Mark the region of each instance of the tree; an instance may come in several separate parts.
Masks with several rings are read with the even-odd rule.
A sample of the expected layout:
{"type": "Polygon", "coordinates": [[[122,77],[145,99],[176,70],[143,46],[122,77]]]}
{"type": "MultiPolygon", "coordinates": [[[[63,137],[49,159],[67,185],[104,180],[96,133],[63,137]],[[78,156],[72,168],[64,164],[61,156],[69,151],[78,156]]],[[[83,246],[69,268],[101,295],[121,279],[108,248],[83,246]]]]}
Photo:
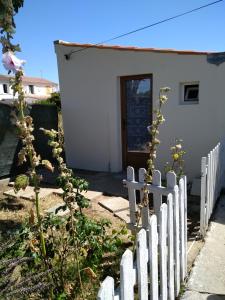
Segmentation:
{"type": "Polygon", "coordinates": [[[1,33],[0,41],[3,47],[2,52],[4,53],[10,50],[14,52],[16,51],[20,51],[20,46],[17,44],[12,44],[11,39],[13,39],[13,35],[15,32],[16,24],[15,26],[14,17],[15,15],[23,5],[24,4],[24,0],[0,0],[0,35],[1,33]]]}

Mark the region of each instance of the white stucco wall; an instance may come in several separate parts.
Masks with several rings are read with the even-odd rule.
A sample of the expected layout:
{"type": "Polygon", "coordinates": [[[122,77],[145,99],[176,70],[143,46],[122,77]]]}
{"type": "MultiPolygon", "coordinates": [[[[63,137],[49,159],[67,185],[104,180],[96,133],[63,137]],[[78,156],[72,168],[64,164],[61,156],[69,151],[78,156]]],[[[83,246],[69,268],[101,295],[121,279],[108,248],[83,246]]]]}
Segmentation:
{"type": "Polygon", "coordinates": [[[166,53],[127,51],[91,48],[80,52],[74,53],[68,61],[64,58],[64,54],[80,48],[55,44],[58,65],[66,148],[67,161],[70,166],[83,169],[118,172],[122,170],[122,154],[120,116],[120,76],[144,74],[153,74],[153,102],[156,103],[160,87],[169,86],[172,90],[169,95],[169,100],[163,109],[166,120],[160,131],[160,138],[162,142],[159,148],[157,166],[162,171],[165,162],[169,160],[169,149],[173,144],[175,138],[183,138],[184,146],[187,153],[185,157],[186,170],[189,180],[200,174],[200,167],[201,157],[207,154],[225,134],[225,97],[224,93],[225,75],[225,63],[218,66],[207,63],[205,55],[189,55],[173,53],[166,53]],[[188,105],[180,104],[180,83],[185,82],[195,82],[199,82],[200,87],[199,104],[188,105]]]}
{"type": "Polygon", "coordinates": [[[1,80],[3,81],[0,81],[0,100],[3,99],[9,99],[13,98],[13,92],[10,86],[9,85],[9,81],[5,80],[1,80]],[[4,93],[3,84],[7,84],[8,92],[9,93],[4,93]]]}
{"type": "MultiPolygon", "coordinates": [[[[25,84],[23,86],[24,92],[26,96],[50,96],[52,92],[56,91],[56,89],[57,88],[44,85],[34,85],[31,83],[30,85],[32,85],[34,86],[34,92],[32,95],[29,90],[29,84],[25,84]]],[[[8,81],[4,80],[0,80],[0,100],[3,99],[13,99],[13,92],[10,86],[9,85],[9,79],[8,81]],[[8,88],[8,93],[4,93],[3,86],[3,84],[7,84],[8,88]]]]}

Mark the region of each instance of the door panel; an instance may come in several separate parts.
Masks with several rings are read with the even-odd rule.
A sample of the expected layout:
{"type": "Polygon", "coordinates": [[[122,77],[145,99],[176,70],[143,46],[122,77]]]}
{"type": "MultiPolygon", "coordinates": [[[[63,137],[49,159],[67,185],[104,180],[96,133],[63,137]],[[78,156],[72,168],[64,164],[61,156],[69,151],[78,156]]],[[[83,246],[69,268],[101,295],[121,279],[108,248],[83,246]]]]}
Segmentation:
{"type": "Polygon", "coordinates": [[[142,167],[146,167],[146,161],[148,157],[148,151],[146,145],[150,138],[147,130],[147,126],[151,124],[152,118],[152,75],[139,75],[135,76],[121,77],[121,104],[122,128],[123,162],[123,166],[124,168],[129,165],[133,166],[136,168],[142,167]]]}

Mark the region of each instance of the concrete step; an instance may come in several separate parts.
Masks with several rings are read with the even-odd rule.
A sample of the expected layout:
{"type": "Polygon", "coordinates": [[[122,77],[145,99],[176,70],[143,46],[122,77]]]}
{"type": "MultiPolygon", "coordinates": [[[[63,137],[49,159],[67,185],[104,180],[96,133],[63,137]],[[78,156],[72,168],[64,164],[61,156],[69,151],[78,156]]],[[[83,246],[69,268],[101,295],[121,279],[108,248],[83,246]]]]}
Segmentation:
{"type": "MultiPolygon", "coordinates": [[[[28,186],[25,190],[21,190],[16,193],[13,188],[3,193],[3,195],[4,195],[10,198],[17,199],[21,198],[22,199],[29,200],[33,200],[35,199],[35,195],[34,188],[30,186],[28,186]]],[[[39,199],[42,199],[52,194],[53,193],[53,189],[49,188],[41,188],[40,191],[39,195],[39,199]]]]}
{"type": "Polygon", "coordinates": [[[114,215],[127,223],[131,222],[130,221],[129,210],[129,201],[121,197],[114,197],[102,196],[98,202],[101,206],[113,213],[114,215]]]}

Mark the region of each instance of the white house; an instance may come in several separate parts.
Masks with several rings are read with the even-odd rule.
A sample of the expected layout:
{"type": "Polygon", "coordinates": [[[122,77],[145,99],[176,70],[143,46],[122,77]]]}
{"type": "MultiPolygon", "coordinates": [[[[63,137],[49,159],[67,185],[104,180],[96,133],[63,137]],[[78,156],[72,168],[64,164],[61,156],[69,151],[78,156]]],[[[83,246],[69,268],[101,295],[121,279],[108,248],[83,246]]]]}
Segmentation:
{"type": "Polygon", "coordinates": [[[165,164],[170,158],[170,148],[174,143],[175,138],[181,138],[184,142],[184,147],[187,153],[185,157],[186,172],[190,180],[200,175],[200,167],[201,157],[207,154],[225,134],[225,53],[218,53],[164,49],[143,48],[81,44],[55,41],[55,49],[57,57],[64,126],[67,161],[71,167],[100,171],[119,172],[128,165],[132,165],[136,167],[145,167],[147,156],[145,144],[149,138],[146,127],[151,123],[153,110],[157,100],[160,87],[169,86],[171,90],[168,101],[163,110],[166,121],[162,126],[160,132],[160,144],[156,166],[162,171],[165,164]]]}
{"type": "MultiPolygon", "coordinates": [[[[41,78],[32,77],[28,77],[24,76],[23,79],[23,87],[25,94],[26,98],[31,101],[42,100],[47,99],[51,94],[52,93],[58,90],[58,84],[48,80],[41,78]]],[[[10,86],[10,82],[11,76],[1,75],[0,73],[0,100],[9,100],[13,99],[13,92],[10,86]]]]}

